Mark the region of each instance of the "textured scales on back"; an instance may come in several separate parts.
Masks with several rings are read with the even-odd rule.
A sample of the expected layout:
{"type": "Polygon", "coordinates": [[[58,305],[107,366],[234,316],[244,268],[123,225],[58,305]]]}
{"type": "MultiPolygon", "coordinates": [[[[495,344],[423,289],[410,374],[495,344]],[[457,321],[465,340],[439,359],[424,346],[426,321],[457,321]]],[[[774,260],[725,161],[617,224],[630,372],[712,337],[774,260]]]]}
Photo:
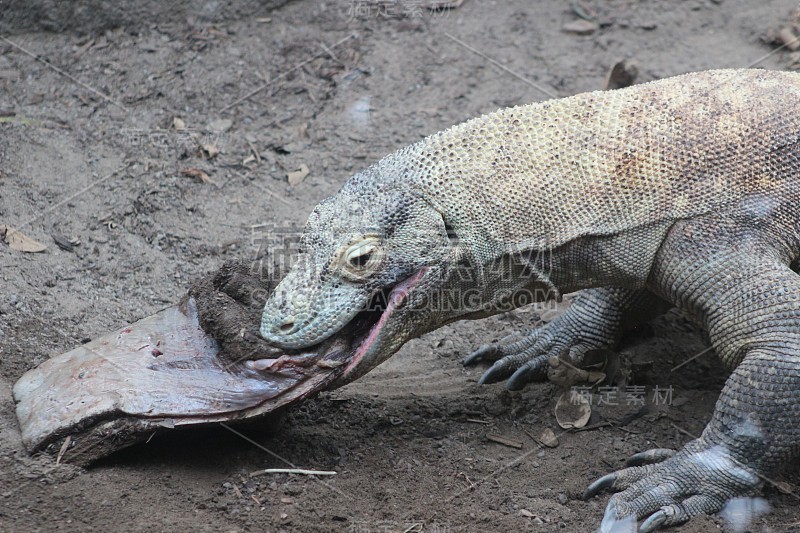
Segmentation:
{"type": "Polygon", "coordinates": [[[505,250],[554,247],[584,235],[609,234],[666,219],[672,220],[712,211],[736,201],[744,194],[767,192],[782,185],[775,178],[789,175],[783,167],[797,168],[796,148],[800,134],[800,74],[753,70],[721,70],[689,74],[614,91],[596,92],[501,110],[469,121],[429,137],[380,161],[375,168],[345,185],[345,189],[373,188],[376,174],[384,181],[396,180],[398,186],[418,188],[444,212],[455,229],[481,233],[504,245],[505,250]]]}

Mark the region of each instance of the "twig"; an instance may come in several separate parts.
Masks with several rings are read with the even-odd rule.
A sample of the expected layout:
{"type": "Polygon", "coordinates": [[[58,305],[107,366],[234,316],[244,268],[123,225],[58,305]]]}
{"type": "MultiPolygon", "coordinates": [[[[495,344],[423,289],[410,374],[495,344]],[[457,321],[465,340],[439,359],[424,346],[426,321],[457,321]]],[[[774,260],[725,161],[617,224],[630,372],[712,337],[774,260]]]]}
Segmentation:
{"type": "Polygon", "coordinates": [[[97,95],[103,99],[127,112],[128,108],[119,102],[96,89],[79,80],[73,76],[30,51],[5,37],[0,37],[0,39],[34,59],[40,62],[66,78],[97,95]]]}
{"type": "Polygon", "coordinates": [[[466,480],[469,485],[470,486],[466,489],[468,490],[472,490],[476,486],[469,478],[464,472],[457,472],[459,473],[455,476],[458,477],[462,477],[466,480]]]}
{"type": "Polygon", "coordinates": [[[251,141],[247,141],[249,147],[257,163],[260,164],[261,162],[261,157],[257,150],[251,141]]]}
{"type": "MultiPolygon", "coordinates": [[[[265,89],[275,82],[286,77],[291,73],[303,67],[313,61],[326,54],[330,54],[332,49],[337,47],[350,39],[355,37],[355,35],[351,34],[335,43],[328,48],[323,46],[323,51],[316,54],[296,65],[287,71],[271,79],[249,93],[221,109],[220,113],[224,112],[251,98],[265,89]]],[[[336,60],[335,56],[332,58],[336,60]]]]}
{"type": "Polygon", "coordinates": [[[342,66],[345,66],[343,62],[336,56],[332,49],[327,46],[323,43],[320,43],[321,48],[326,52],[328,53],[328,54],[331,58],[342,66]]]}
{"type": "Polygon", "coordinates": [[[684,366],[692,361],[709,352],[713,350],[713,346],[712,346],[705,349],[679,364],[673,367],[669,372],[673,372],[684,366]]]}
{"type": "Polygon", "coordinates": [[[674,423],[670,423],[672,424],[670,425],[680,433],[692,439],[697,439],[698,437],[690,432],[678,426],[674,423]]]}
{"type": "Polygon", "coordinates": [[[619,425],[611,424],[611,427],[618,430],[625,432],[632,435],[638,435],[642,434],[640,432],[631,430],[619,425]]]}
{"type": "Polygon", "coordinates": [[[254,477],[266,474],[295,474],[307,475],[330,476],[338,474],[334,471],[324,471],[300,469],[271,468],[273,469],[267,469],[255,471],[249,474],[250,477],[254,477]]]}
{"type": "Polygon", "coordinates": [[[487,434],[486,437],[489,440],[500,444],[518,449],[521,449],[523,446],[523,442],[506,438],[500,435],[492,434],[487,434]]]}
{"type": "Polygon", "coordinates": [[[72,440],[72,436],[67,436],[64,441],[58,453],[56,460],[56,465],[59,465],[64,455],[70,447],[72,440]]]}
{"type": "Polygon", "coordinates": [[[800,35],[794,39],[788,42],[784,42],[781,46],[762,56],[748,64],[743,68],[750,68],[754,67],[766,59],[799,41],[800,41],[800,35]]]}

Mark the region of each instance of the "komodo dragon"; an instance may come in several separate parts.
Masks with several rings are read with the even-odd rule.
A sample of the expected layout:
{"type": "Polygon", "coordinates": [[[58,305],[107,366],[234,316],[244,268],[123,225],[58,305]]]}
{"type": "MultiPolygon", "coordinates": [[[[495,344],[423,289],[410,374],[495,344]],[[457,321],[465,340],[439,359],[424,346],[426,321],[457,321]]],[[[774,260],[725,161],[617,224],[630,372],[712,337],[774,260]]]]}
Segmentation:
{"type": "MultiPolygon", "coordinates": [[[[445,130],[390,155],[349,179],[338,193],[317,205],[303,230],[299,259],[266,303],[260,333],[271,343],[286,349],[306,348],[334,335],[355,319],[368,324],[337,384],[353,381],[395,353],[405,342],[456,320],[481,318],[530,302],[582,290],[566,313],[518,342],[481,348],[465,361],[494,360],[480,383],[505,380],[511,390],[543,376],[547,358],[568,349],[576,364],[589,349],[613,346],[625,324],[648,318],[669,302],[695,316],[707,330],[714,348],[731,372],[703,435],[672,456],[661,451],[637,456],[638,464],[596,480],[587,490],[587,498],[606,488],[620,491],[609,500],[601,530],[610,531],[621,521],[645,531],[685,522],[694,515],[718,512],[730,498],[757,494],[765,477],[798,455],[800,444],[800,278],[795,270],[800,253],[800,74],[759,70],[722,70],[693,73],[615,91],[595,92],[497,111],[445,130]]],[[[249,362],[250,368],[267,369],[271,360],[249,362]]]]}

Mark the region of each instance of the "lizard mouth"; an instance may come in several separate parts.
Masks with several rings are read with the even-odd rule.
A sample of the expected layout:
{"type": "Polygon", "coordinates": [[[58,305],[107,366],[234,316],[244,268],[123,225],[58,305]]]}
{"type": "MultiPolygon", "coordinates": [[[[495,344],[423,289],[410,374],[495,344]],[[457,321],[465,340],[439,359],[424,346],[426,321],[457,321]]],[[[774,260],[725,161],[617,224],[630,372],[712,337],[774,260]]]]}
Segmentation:
{"type": "Polygon", "coordinates": [[[408,295],[428,271],[427,267],[421,269],[411,276],[400,282],[393,287],[385,289],[374,296],[366,310],[359,313],[351,323],[358,324],[360,320],[362,324],[368,325],[367,333],[356,341],[356,347],[351,358],[346,367],[342,376],[345,380],[373,349],[380,344],[382,333],[397,311],[406,305],[408,295]]]}
{"type": "Polygon", "coordinates": [[[398,312],[405,307],[408,295],[428,271],[427,266],[397,284],[385,288],[374,295],[365,307],[336,334],[320,344],[304,348],[302,354],[291,350],[277,358],[251,360],[245,363],[246,368],[282,375],[289,375],[296,377],[308,372],[308,367],[336,369],[340,376],[339,382],[348,382],[353,371],[361,366],[365,359],[371,359],[370,355],[380,351],[384,332],[391,323],[398,312]],[[349,354],[345,355],[346,351],[322,349],[324,345],[335,340],[349,347],[349,354]]]}

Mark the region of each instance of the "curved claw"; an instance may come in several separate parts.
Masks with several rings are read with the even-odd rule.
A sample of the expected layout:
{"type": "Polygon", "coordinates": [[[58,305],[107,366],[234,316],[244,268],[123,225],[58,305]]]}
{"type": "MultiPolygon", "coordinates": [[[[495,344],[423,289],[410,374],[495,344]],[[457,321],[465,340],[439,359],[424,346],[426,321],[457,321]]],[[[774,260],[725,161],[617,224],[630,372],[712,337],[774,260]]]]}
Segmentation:
{"type": "Polygon", "coordinates": [[[465,366],[470,366],[484,360],[488,360],[495,361],[498,357],[502,355],[498,346],[485,344],[479,347],[469,355],[463,359],[462,364],[465,366]]]}
{"type": "Polygon", "coordinates": [[[548,360],[554,355],[551,353],[546,353],[530,360],[520,368],[516,370],[507,383],[508,390],[521,390],[527,383],[547,379],[548,360]]]}
{"type": "Polygon", "coordinates": [[[524,386],[531,381],[531,375],[535,372],[535,368],[528,365],[525,365],[515,371],[511,377],[506,381],[506,388],[511,391],[523,390],[524,386]]]}
{"type": "Polygon", "coordinates": [[[668,517],[664,510],[659,510],[644,521],[640,527],[639,530],[640,533],[650,533],[657,530],[659,528],[666,522],[668,517]]]}
{"type": "Polygon", "coordinates": [[[659,463],[672,457],[676,454],[675,450],[664,448],[657,448],[638,453],[628,458],[625,465],[629,467],[634,466],[641,466],[649,464],[659,463]]]}
{"type": "Polygon", "coordinates": [[[587,500],[598,494],[605,489],[612,488],[617,479],[617,473],[610,473],[598,479],[589,485],[582,495],[582,500],[587,500]]]}
{"type": "Polygon", "coordinates": [[[503,365],[495,364],[483,373],[483,374],[478,381],[478,384],[481,385],[493,383],[500,381],[506,378],[508,371],[503,365]]]}

